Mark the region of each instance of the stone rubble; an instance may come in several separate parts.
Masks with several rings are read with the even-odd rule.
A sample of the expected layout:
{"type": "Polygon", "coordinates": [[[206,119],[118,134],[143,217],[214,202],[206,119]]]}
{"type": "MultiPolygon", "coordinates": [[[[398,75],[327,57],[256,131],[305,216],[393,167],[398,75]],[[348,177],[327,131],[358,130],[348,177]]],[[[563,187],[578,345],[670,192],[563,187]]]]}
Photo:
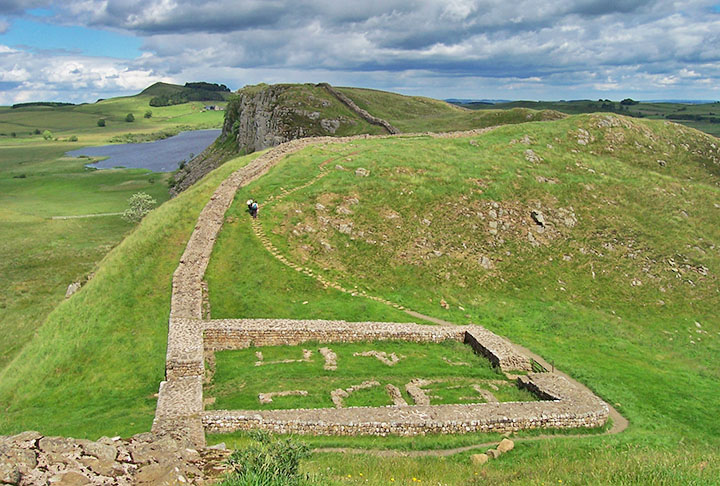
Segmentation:
{"type": "Polygon", "coordinates": [[[399,357],[394,353],[389,354],[385,352],[380,352],[372,350],[373,351],[357,352],[352,355],[354,356],[369,357],[373,357],[377,359],[388,366],[393,366],[399,362],[402,357],[399,357]]]}
{"type": "Polygon", "coordinates": [[[265,393],[260,393],[258,396],[259,402],[262,404],[268,404],[273,402],[273,398],[277,397],[294,396],[307,396],[308,392],[305,390],[291,390],[289,391],[284,391],[265,393]]]}
{"type": "Polygon", "coordinates": [[[327,347],[319,348],[319,352],[323,357],[325,361],[323,369],[331,371],[337,370],[337,354],[327,347]]]}
{"type": "Polygon", "coordinates": [[[205,486],[215,482],[218,474],[209,474],[207,465],[217,462],[217,452],[198,450],[189,440],[176,436],[159,436],[148,433],[139,434],[128,439],[102,437],[98,441],[44,436],[37,432],[29,431],[13,436],[0,436],[0,484],[19,486],[57,485],[128,486],[155,486],[174,484],[205,486]]]}

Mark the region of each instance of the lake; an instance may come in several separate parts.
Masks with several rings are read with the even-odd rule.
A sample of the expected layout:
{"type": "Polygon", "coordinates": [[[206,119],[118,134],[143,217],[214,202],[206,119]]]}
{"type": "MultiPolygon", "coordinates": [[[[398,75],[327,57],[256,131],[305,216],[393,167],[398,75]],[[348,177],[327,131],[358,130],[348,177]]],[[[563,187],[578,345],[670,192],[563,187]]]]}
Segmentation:
{"type": "Polygon", "coordinates": [[[150,169],[155,172],[167,172],[176,170],[181,162],[189,159],[191,155],[198,155],[210,145],[220,134],[222,130],[199,130],[182,132],[175,136],[165,139],[147,143],[129,144],[118,144],[102,146],[88,147],[68,152],[66,155],[74,157],[82,156],[99,157],[110,157],[99,162],[86,165],[90,167],[105,169],[118,167],[150,169]]]}

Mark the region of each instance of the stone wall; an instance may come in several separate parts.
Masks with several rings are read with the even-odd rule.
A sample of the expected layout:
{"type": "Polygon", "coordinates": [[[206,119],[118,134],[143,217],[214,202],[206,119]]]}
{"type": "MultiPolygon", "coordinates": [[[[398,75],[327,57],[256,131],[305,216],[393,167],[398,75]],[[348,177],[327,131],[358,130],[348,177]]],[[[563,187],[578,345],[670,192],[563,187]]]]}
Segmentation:
{"type": "Polygon", "coordinates": [[[317,320],[260,319],[227,319],[206,321],[204,329],[205,350],[211,351],[246,348],[250,346],[296,345],[311,341],[323,343],[396,340],[416,342],[439,342],[450,340],[465,342],[471,345],[475,351],[485,356],[503,371],[532,371],[530,358],[515,351],[510,342],[480,326],[433,326],[410,323],[357,322],[317,320]]]}
{"type": "Polygon", "coordinates": [[[409,436],[430,433],[504,432],[530,429],[551,428],[589,428],[600,427],[606,423],[609,412],[607,404],[558,375],[547,373],[533,373],[521,379],[548,396],[556,396],[557,400],[549,401],[417,406],[397,407],[355,407],[339,409],[310,409],[253,411],[208,411],[203,414],[203,424],[209,433],[223,433],[257,428],[279,433],[330,435],[398,435],[409,436]]]}
{"type": "Polygon", "coordinates": [[[354,112],[369,123],[374,125],[381,126],[387,130],[389,134],[397,134],[400,132],[387,121],[374,116],[365,110],[361,108],[353,101],[348,97],[334,88],[329,83],[321,83],[318,85],[324,88],[354,112]]]}

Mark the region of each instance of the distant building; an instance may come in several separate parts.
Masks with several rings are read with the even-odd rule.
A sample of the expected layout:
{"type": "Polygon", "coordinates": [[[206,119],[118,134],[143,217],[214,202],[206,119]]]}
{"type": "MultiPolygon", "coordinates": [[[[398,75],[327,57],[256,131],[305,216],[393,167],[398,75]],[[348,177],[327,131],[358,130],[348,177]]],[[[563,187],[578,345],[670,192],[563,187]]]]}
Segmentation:
{"type": "Polygon", "coordinates": [[[205,111],[222,111],[225,109],[221,106],[217,105],[206,105],[204,108],[205,111]]]}

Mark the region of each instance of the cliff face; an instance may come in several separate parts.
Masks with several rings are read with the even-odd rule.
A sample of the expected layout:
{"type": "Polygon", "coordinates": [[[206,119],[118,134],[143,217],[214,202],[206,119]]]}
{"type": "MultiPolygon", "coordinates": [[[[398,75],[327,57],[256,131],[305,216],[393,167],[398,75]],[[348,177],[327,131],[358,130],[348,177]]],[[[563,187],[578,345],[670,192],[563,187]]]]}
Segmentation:
{"type": "Polygon", "coordinates": [[[204,152],[188,163],[175,174],[171,194],[175,195],[189,187],[206,174],[234,156],[246,154],[276,146],[289,140],[315,136],[342,136],[362,134],[378,134],[387,133],[383,126],[369,122],[322,85],[265,85],[249,86],[234,94],[227,105],[222,133],[218,140],[204,152]]]}
{"type": "Polygon", "coordinates": [[[321,85],[258,85],[244,88],[235,95],[228,105],[222,135],[224,141],[232,140],[239,153],[249,153],[275,146],[290,140],[313,136],[350,135],[360,133],[373,133],[379,131],[341,103],[321,85]]]}

